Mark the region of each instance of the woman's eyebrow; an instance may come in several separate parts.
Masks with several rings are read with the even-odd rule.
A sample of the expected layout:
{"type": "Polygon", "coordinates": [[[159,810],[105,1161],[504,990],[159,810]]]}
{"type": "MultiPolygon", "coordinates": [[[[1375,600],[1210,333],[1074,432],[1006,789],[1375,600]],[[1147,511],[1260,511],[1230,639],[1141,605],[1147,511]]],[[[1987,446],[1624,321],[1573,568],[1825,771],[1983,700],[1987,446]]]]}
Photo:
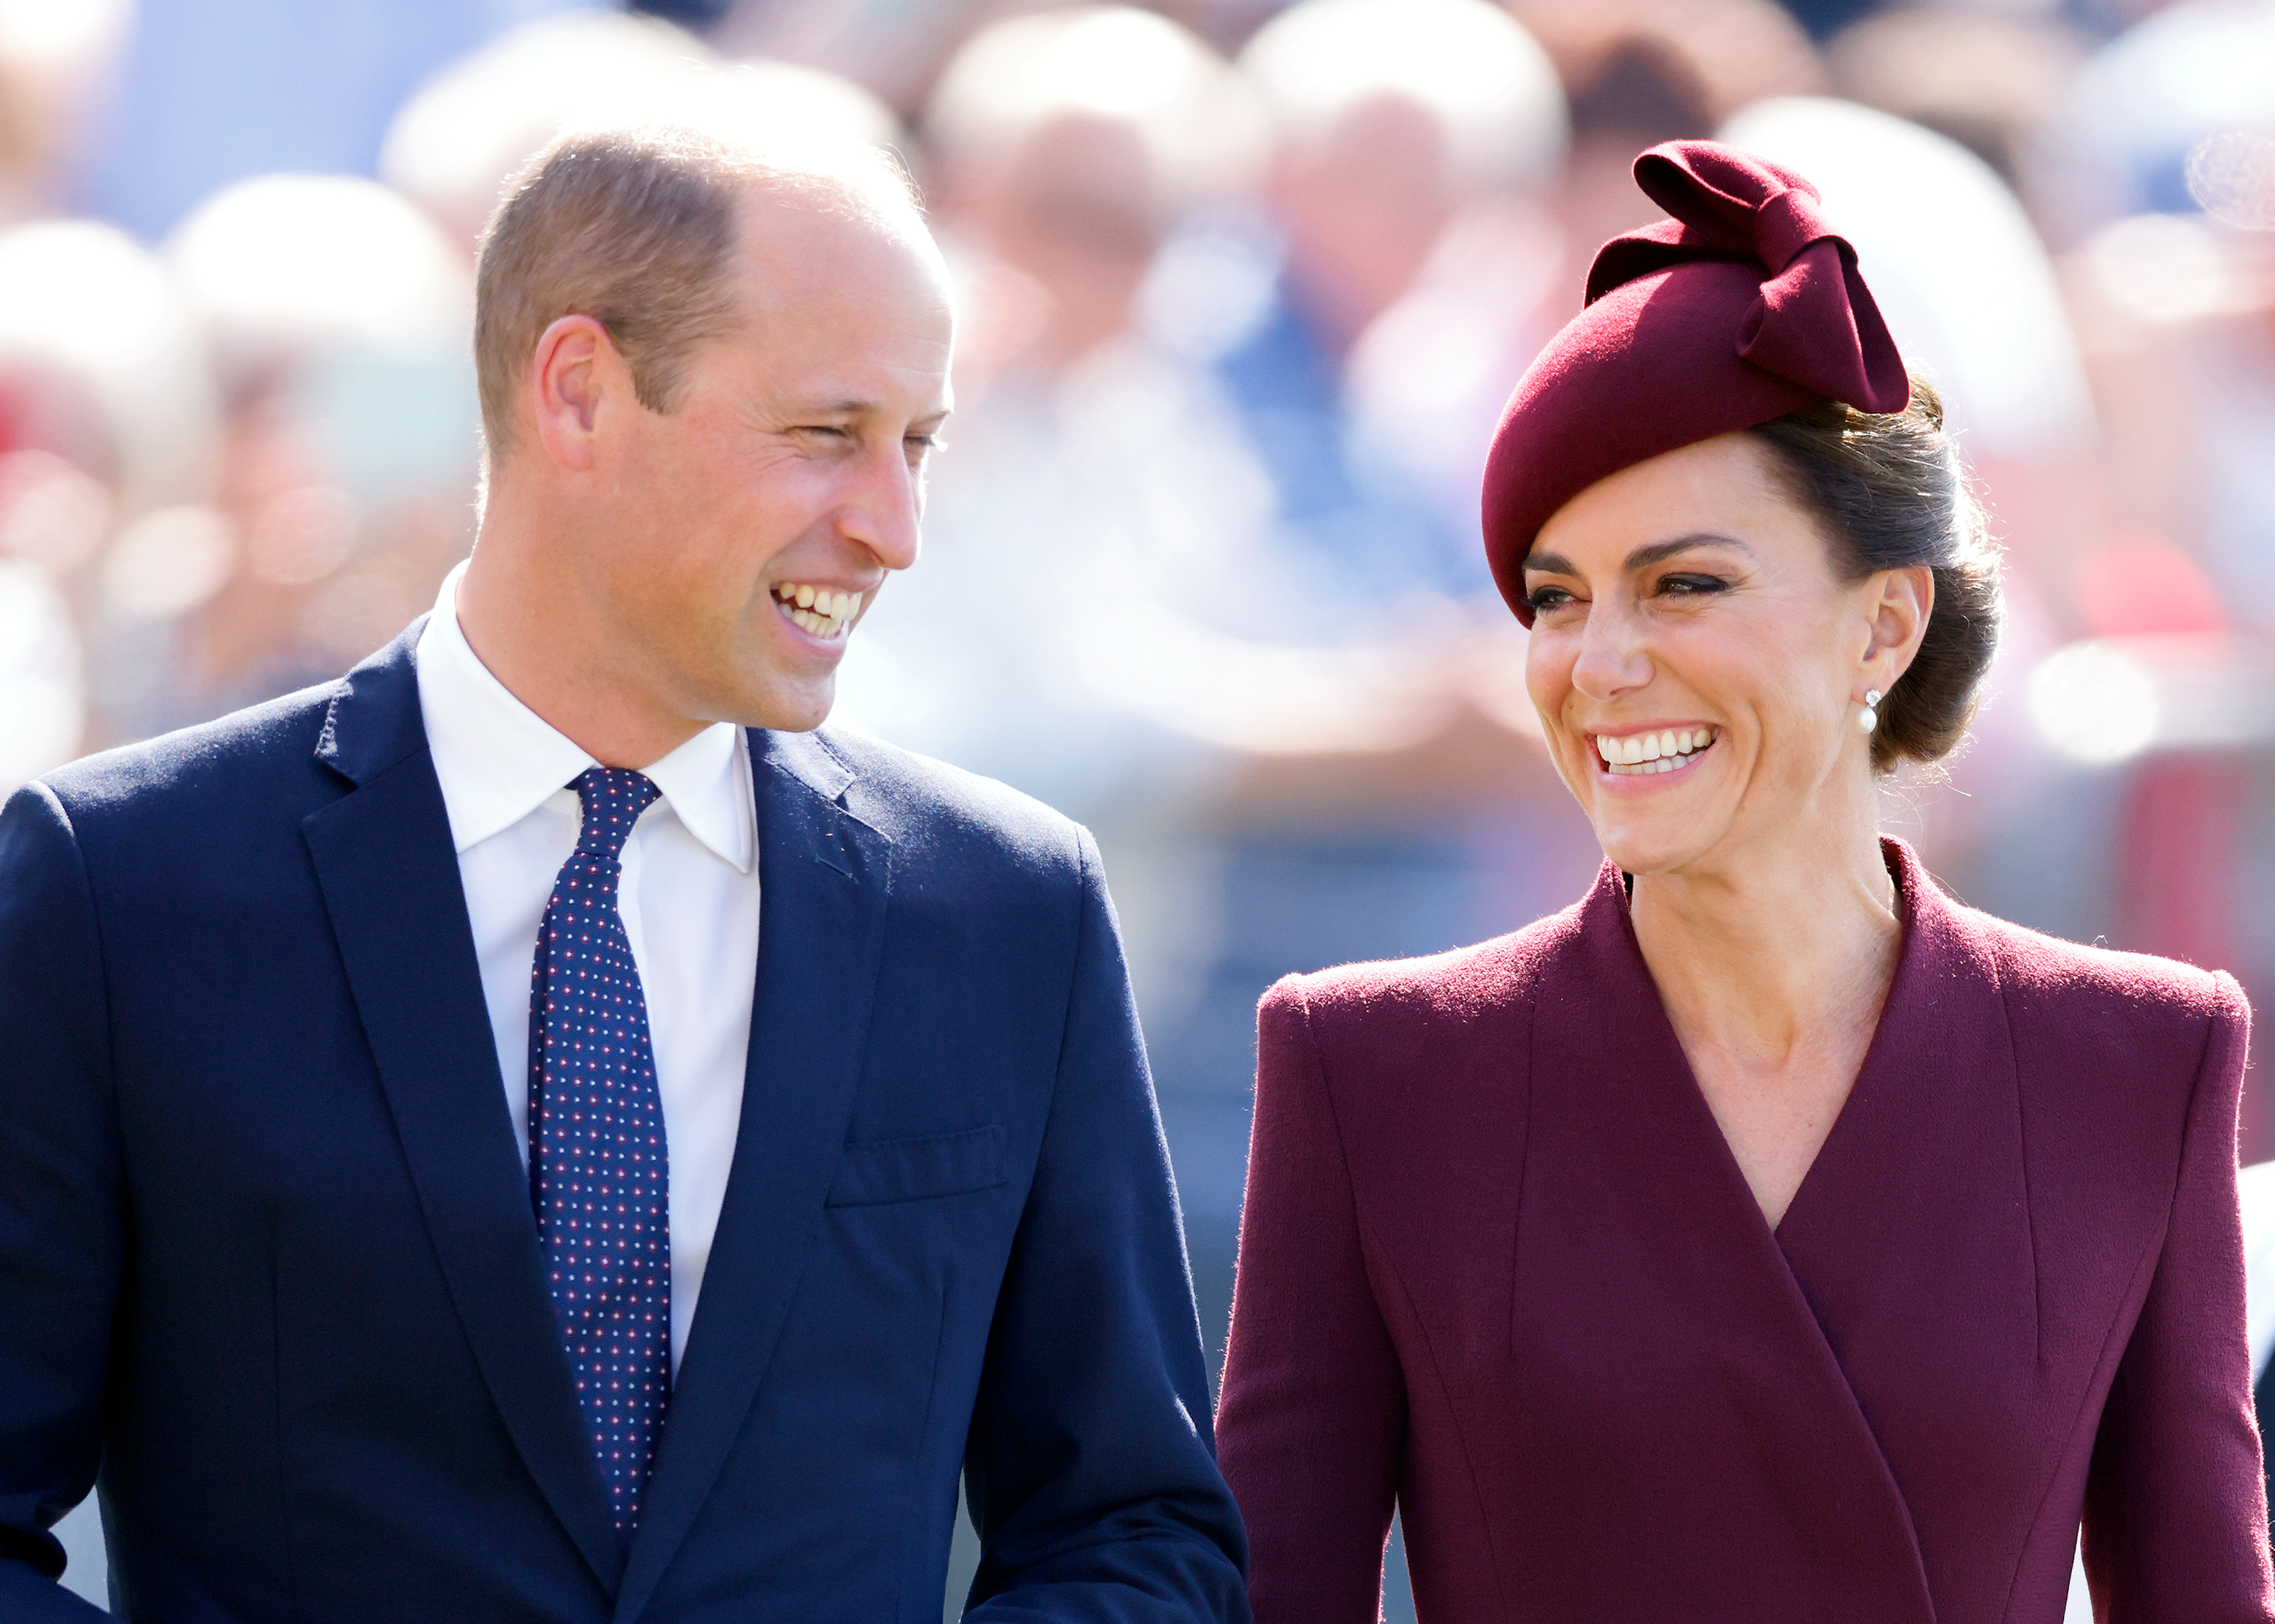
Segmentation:
{"type": "MultiPolygon", "coordinates": [[[[1730,547],[1752,556],[1752,548],[1740,539],[1718,533],[1693,533],[1642,547],[1629,554],[1622,567],[1630,571],[1644,569],[1687,549],[1702,546],[1730,547]]],[[[1522,566],[1525,572],[1576,576],[1581,573],[1568,560],[1560,555],[1536,551],[1526,555],[1522,566]]]]}
{"type": "Polygon", "coordinates": [[[1708,546],[1733,548],[1751,556],[1752,549],[1741,539],[1717,533],[1693,533],[1636,548],[1626,556],[1623,567],[1629,571],[1639,570],[1692,548],[1708,546]]]}

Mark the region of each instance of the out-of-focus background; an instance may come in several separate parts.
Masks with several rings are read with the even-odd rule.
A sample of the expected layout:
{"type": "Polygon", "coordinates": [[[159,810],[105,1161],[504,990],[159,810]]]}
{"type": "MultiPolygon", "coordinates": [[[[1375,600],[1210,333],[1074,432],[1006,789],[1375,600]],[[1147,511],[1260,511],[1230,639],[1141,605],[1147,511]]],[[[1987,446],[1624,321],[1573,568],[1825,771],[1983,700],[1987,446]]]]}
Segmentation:
{"type": "MultiPolygon", "coordinates": [[[[2007,548],[2011,625],[1970,749],[1944,772],[1898,778],[1886,815],[1965,899],[2041,929],[2232,969],[2267,1008],[2275,961],[2275,0],[1179,0],[1147,9],[952,0],[654,0],[643,12],[483,0],[0,0],[0,792],[79,753],[133,741],[336,675],[401,630],[473,540],[478,449],[469,344],[472,253],[503,178],[567,121],[658,116],[892,145],[920,180],[958,284],[958,412],[933,482],[923,563],[888,586],[846,657],[839,720],[1023,787],[1095,828],[1121,909],[1178,1177],[1208,1354],[1221,1359],[1248,1127],[1255,998],[1286,971],[1438,949],[1507,932],[1577,896],[1599,854],[1546,759],[1523,687],[1523,635],[1490,590],[1476,532],[1477,478],[1500,403],[1541,341],[1573,313],[1595,246],[1652,216],[1627,167],[1652,141],[1717,133],[1810,175],[1855,244],[1902,348],[1941,387],[2007,548]]],[[[2246,1159],[2275,1156],[2275,1101],[2247,1096],[2246,1159]]],[[[1388,1616],[1411,1617],[1394,1569],[1388,1616]]]]}

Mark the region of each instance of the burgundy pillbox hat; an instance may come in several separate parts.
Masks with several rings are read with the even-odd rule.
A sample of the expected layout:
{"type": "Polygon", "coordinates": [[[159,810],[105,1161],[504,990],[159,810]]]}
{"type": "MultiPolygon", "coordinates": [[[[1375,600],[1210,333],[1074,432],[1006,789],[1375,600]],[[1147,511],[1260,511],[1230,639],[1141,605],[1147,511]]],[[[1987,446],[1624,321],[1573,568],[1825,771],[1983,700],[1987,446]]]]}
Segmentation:
{"type": "Polygon", "coordinates": [[[1591,267],[1584,308],[1549,343],[1516,386],[1494,437],[1483,482],[1483,522],[1489,563],[1505,600],[1529,627],[1521,567],[1540,528],[1565,502],[1597,481],[1643,460],[1720,434],[1745,429],[1830,398],[1876,413],[1900,412],[1910,399],[1908,374],[1847,242],[1831,230],[1815,188],[1795,172],[1713,141],[1665,142],[1641,154],[1633,169],[1639,187],[1674,218],[1606,242],[1591,267]]]}

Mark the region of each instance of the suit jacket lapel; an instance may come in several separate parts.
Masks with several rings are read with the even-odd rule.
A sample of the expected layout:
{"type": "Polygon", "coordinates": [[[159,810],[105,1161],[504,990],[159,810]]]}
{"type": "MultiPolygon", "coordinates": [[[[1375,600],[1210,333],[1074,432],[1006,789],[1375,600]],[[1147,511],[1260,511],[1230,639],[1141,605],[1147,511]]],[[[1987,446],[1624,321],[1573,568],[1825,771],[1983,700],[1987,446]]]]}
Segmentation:
{"type": "Polygon", "coordinates": [[[816,736],[752,732],[761,881],[761,931],[749,1054],[735,1155],[703,1288],[617,1603],[619,1623],[638,1616],[702,1506],[750,1410],[819,1223],[828,1185],[840,1162],[867,1039],[881,961],[891,871],[889,842],[843,804],[851,775],[816,736]]]}
{"type": "Polygon", "coordinates": [[[349,676],[332,705],[317,757],[357,788],[304,821],[304,831],[359,1012],[450,1291],[493,1401],[540,1488],[601,1582],[614,1590],[624,1560],[609,1504],[586,1431],[543,1274],[527,1181],[517,1155],[443,800],[425,740],[412,655],[423,619],[349,676]]]}

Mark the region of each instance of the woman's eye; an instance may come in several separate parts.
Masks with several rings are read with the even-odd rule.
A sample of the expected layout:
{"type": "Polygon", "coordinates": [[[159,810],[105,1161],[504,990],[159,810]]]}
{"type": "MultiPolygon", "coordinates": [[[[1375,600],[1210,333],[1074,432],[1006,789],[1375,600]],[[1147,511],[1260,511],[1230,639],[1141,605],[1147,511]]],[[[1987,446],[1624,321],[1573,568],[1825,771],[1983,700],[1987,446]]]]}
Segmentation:
{"type": "Polygon", "coordinates": [[[1576,601],[1572,593],[1564,588],[1550,585],[1545,585],[1535,589],[1526,596],[1527,607],[1537,616],[1547,610],[1576,601]]]}
{"type": "Polygon", "coordinates": [[[1660,592],[1673,595],[1700,595],[1719,593],[1727,589],[1728,583],[1721,578],[1711,576],[1685,574],[1662,578],[1660,592]]]}

